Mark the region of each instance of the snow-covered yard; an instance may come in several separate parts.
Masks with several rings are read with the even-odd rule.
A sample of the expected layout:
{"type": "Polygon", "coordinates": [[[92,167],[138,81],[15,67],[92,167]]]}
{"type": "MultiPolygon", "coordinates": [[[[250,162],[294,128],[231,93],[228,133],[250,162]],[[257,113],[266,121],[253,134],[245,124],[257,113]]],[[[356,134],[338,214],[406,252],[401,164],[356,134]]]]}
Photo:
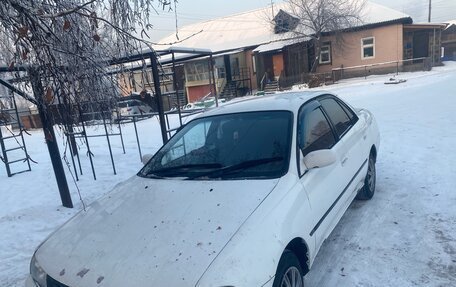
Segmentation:
{"type": "MultiPolygon", "coordinates": [[[[399,75],[408,82],[397,85],[384,85],[389,76],[374,76],[367,79],[352,79],[326,88],[345,99],[354,106],[368,108],[376,116],[382,136],[377,168],[378,174],[377,193],[370,202],[354,202],[323,246],[310,272],[306,277],[306,286],[456,286],[456,128],[456,63],[449,63],[444,67],[435,68],[432,72],[410,73],[399,75]]],[[[70,174],[67,175],[72,192],[75,209],[61,208],[58,193],[42,133],[37,131],[26,137],[30,156],[40,164],[32,166],[33,171],[7,178],[4,166],[0,166],[0,286],[22,286],[28,270],[29,260],[36,246],[53,230],[82,208],[70,174]]],[[[132,123],[123,127],[127,154],[122,153],[120,139],[112,138],[114,155],[118,175],[113,175],[105,138],[99,138],[91,140],[98,180],[93,181],[84,146],[81,151],[84,174],[78,183],[84,201],[88,203],[107,192],[116,184],[135,174],[141,168],[132,123]]],[[[161,141],[157,120],[154,118],[138,123],[143,153],[153,153],[160,147],[161,141]]]]}

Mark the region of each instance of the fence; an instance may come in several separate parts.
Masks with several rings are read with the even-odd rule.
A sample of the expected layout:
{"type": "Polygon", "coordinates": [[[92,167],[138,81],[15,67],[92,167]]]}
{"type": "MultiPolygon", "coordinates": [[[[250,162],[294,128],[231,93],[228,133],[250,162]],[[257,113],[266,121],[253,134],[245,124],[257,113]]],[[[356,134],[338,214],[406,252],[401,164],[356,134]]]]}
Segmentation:
{"type": "Polygon", "coordinates": [[[431,59],[427,57],[422,57],[424,58],[419,58],[395,61],[386,62],[367,65],[354,66],[350,67],[344,67],[332,69],[332,75],[333,83],[343,79],[358,77],[362,77],[366,78],[371,75],[379,75],[393,73],[399,74],[401,72],[428,71],[432,69],[431,59]]]}
{"type": "Polygon", "coordinates": [[[288,76],[283,75],[280,77],[279,84],[281,89],[285,89],[297,84],[307,83],[311,87],[316,87],[325,84],[332,84],[338,81],[349,78],[362,77],[366,78],[372,75],[378,75],[394,73],[398,74],[402,72],[427,71],[431,70],[432,66],[430,57],[422,57],[424,58],[419,58],[379,63],[367,65],[335,68],[328,72],[322,73],[303,73],[298,75],[288,76]]]}

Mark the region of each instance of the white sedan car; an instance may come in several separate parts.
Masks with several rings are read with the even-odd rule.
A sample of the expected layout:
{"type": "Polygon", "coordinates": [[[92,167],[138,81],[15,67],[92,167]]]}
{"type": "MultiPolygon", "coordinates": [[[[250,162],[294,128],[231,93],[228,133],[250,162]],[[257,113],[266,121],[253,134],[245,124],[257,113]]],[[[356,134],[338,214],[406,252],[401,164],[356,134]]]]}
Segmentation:
{"type": "Polygon", "coordinates": [[[203,287],[304,286],[303,277],[309,271],[319,249],[340,219],[354,198],[371,199],[375,190],[375,165],[379,144],[379,132],[372,114],[366,110],[355,110],[335,96],[324,92],[281,94],[229,104],[205,113],[188,123],[157,152],[137,175],[115,187],[113,191],[90,205],[86,212],[81,212],[56,231],[38,247],[32,259],[26,287],[92,287],[105,286],[114,287],[137,286],[203,287]]]}

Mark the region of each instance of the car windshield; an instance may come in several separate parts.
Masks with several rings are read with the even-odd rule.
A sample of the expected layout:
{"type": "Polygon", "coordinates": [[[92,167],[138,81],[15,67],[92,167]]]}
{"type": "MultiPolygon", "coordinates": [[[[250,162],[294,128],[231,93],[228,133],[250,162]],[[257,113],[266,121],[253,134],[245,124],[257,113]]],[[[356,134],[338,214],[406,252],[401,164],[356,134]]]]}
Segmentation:
{"type": "Polygon", "coordinates": [[[290,154],[292,122],[292,113],[288,111],[263,111],[261,112],[250,112],[220,115],[197,119],[190,122],[156,153],[146,166],[140,171],[139,175],[145,177],[164,178],[211,179],[276,178],[282,176],[287,172],[290,154]]]}

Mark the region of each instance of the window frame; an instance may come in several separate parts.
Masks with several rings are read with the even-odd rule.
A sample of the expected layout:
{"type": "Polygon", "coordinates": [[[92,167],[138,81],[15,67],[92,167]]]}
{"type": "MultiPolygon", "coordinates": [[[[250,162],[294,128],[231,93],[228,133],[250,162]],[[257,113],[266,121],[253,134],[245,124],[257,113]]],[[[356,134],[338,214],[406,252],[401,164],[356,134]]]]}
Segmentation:
{"type": "MultiPolygon", "coordinates": [[[[293,140],[295,124],[294,115],[293,111],[280,109],[278,110],[267,110],[245,111],[241,111],[228,113],[224,113],[207,116],[199,117],[193,119],[179,127],[175,133],[169,138],[167,142],[162,145],[155,153],[152,157],[147,164],[146,164],[137,172],[136,176],[146,178],[145,172],[148,166],[153,159],[161,154],[169,142],[176,138],[181,131],[191,125],[194,121],[204,120],[221,116],[230,116],[242,114],[265,113],[277,113],[279,112],[288,113],[289,123],[290,123],[288,133],[288,151],[284,160],[284,168],[282,172],[279,176],[265,177],[260,179],[273,179],[280,178],[284,176],[290,171],[292,159],[293,140]]],[[[232,180],[243,180],[245,179],[239,178],[229,179],[232,180]]],[[[254,180],[259,180],[257,179],[251,179],[254,180]]]]}
{"type": "Polygon", "coordinates": [[[299,109],[297,114],[296,127],[297,127],[296,132],[296,156],[297,170],[300,178],[305,175],[305,171],[301,171],[300,161],[304,156],[299,145],[299,141],[300,141],[299,137],[300,129],[303,123],[300,120],[302,112],[306,114],[302,120],[305,121],[307,114],[308,114],[317,109],[320,109],[323,115],[328,123],[334,138],[335,142],[330,148],[331,149],[340,141],[332,123],[323,109],[319,101],[319,100],[323,96],[319,96],[308,101],[302,105],[299,109]]]}
{"type": "Polygon", "coordinates": [[[375,38],[374,36],[370,36],[370,37],[361,38],[361,58],[362,60],[375,59],[375,53],[376,55],[375,48],[375,38]],[[371,56],[367,56],[366,58],[364,51],[365,48],[372,48],[373,52],[373,55],[371,56]],[[364,44],[364,40],[369,40],[367,39],[372,39],[372,44],[364,44]]]}
{"type": "Polygon", "coordinates": [[[324,94],[309,100],[302,104],[298,111],[296,121],[296,139],[295,143],[296,153],[296,157],[297,171],[300,178],[301,178],[305,175],[306,171],[302,171],[301,168],[300,160],[304,157],[299,146],[299,130],[301,126],[300,117],[301,112],[308,112],[317,108],[320,108],[329,124],[332,132],[336,140],[334,144],[331,149],[338,144],[344,135],[349,132],[358,121],[359,119],[356,112],[348,105],[341,100],[335,96],[331,94],[324,94]],[[346,110],[351,112],[353,116],[351,117],[347,114],[351,121],[351,125],[343,134],[339,136],[335,127],[328,115],[321,105],[320,100],[326,99],[328,98],[333,99],[341,106],[346,114],[346,110]]]}
{"type": "Polygon", "coordinates": [[[342,139],[345,135],[346,134],[351,130],[358,120],[358,117],[357,117],[355,112],[353,111],[346,105],[343,102],[336,98],[328,95],[328,96],[320,98],[319,101],[322,100],[330,99],[335,101],[340,107],[345,114],[346,114],[349,119],[350,126],[342,133],[339,135],[338,131],[329,114],[321,103],[321,108],[325,114],[330,123],[331,127],[333,128],[333,132],[335,133],[338,138],[338,140],[342,139]],[[351,112],[353,116],[348,115],[346,110],[347,110],[351,112]]]}
{"type": "Polygon", "coordinates": [[[332,64],[332,47],[331,42],[326,42],[324,43],[323,43],[320,49],[319,62],[320,65],[325,65],[330,64],[328,65],[332,64]],[[329,59],[328,61],[322,61],[322,51],[323,47],[328,47],[328,51],[327,51],[329,59]]]}

